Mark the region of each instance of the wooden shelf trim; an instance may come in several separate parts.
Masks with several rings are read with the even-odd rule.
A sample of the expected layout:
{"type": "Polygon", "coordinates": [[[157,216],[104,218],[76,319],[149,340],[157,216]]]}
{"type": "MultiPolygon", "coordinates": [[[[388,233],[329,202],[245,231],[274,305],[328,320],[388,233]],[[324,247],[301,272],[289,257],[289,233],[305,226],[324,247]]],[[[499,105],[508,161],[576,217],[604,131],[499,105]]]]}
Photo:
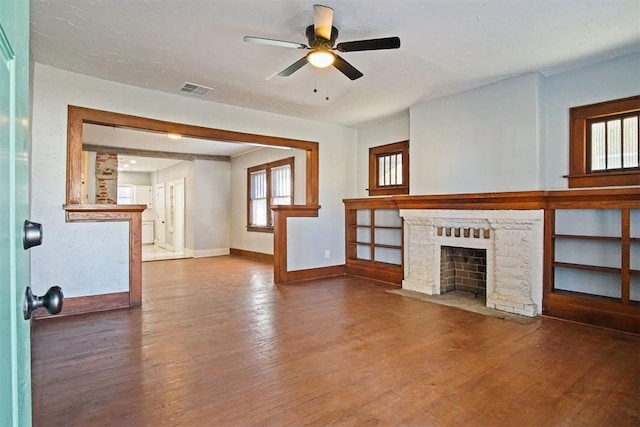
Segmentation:
{"type": "Polygon", "coordinates": [[[349,241],[348,242],[348,243],[353,244],[360,246],[361,246],[383,248],[391,249],[402,250],[403,247],[400,245],[394,245],[386,244],[374,243],[373,246],[371,242],[349,241]]]}
{"type": "Polygon", "coordinates": [[[478,193],[435,195],[411,195],[374,198],[344,199],[345,209],[465,209],[474,210],[485,209],[489,210],[502,209],[506,210],[541,209],[598,209],[605,208],[618,209],[623,208],[640,209],[640,187],[630,187],[628,188],[573,190],[478,193]]]}
{"type": "Polygon", "coordinates": [[[620,274],[623,270],[621,268],[609,267],[588,265],[584,264],[566,263],[562,262],[553,262],[553,267],[561,268],[574,269],[593,271],[599,272],[620,274]]]}
{"type": "Polygon", "coordinates": [[[381,226],[375,225],[373,226],[365,224],[350,224],[349,226],[360,228],[365,228],[370,229],[368,228],[381,229],[398,230],[402,230],[403,226],[381,226]]]}
{"type": "Polygon", "coordinates": [[[387,262],[372,260],[374,259],[356,258],[349,258],[348,261],[355,262],[360,262],[370,264],[375,264],[383,267],[390,268],[399,268],[403,267],[399,264],[396,264],[387,262]]]}
{"type": "Polygon", "coordinates": [[[400,286],[403,278],[403,267],[400,265],[386,263],[370,260],[365,260],[357,258],[347,258],[346,269],[346,274],[368,278],[368,279],[381,281],[394,284],[400,286]]]}
{"type": "Polygon", "coordinates": [[[401,250],[403,246],[399,245],[383,244],[379,243],[375,243],[373,246],[377,248],[383,248],[390,249],[401,250]]]}
{"type": "Polygon", "coordinates": [[[558,234],[554,234],[553,237],[555,239],[564,239],[583,240],[606,241],[613,241],[617,242],[621,241],[621,237],[607,236],[598,236],[576,235],[558,234]]]}
{"type": "Polygon", "coordinates": [[[549,294],[545,294],[545,300],[548,299],[557,302],[563,302],[572,305],[579,303],[586,306],[590,306],[594,310],[599,310],[623,313],[629,315],[638,315],[638,301],[633,301],[628,305],[623,305],[620,298],[610,297],[599,295],[589,294],[573,291],[559,289],[549,294]]]}
{"type": "Polygon", "coordinates": [[[363,246],[371,246],[371,242],[367,242],[352,240],[348,240],[347,243],[352,244],[363,246]]]}
{"type": "Polygon", "coordinates": [[[141,212],[148,208],[143,204],[128,204],[124,205],[120,204],[64,204],[63,209],[67,212],[141,212]]]}

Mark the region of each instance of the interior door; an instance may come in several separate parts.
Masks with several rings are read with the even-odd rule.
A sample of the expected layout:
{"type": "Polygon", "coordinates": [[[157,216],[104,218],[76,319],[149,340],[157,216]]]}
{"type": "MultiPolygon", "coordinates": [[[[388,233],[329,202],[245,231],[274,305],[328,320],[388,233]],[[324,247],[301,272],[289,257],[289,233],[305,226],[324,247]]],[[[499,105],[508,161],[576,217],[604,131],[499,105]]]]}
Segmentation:
{"type": "Polygon", "coordinates": [[[28,61],[29,1],[0,1],[0,182],[2,186],[0,196],[0,301],[0,426],[31,426],[30,324],[23,319],[22,308],[24,288],[29,285],[29,254],[22,248],[22,225],[28,214],[29,180],[29,72],[28,61]]]}
{"type": "Polygon", "coordinates": [[[175,186],[170,182],[167,188],[168,198],[168,202],[166,199],[165,201],[167,213],[166,228],[166,239],[165,248],[174,252],[175,238],[174,230],[175,226],[175,186]]]}
{"type": "Polygon", "coordinates": [[[168,221],[172,238],[171,240],[174,252],[182,254],[184,251],[185,215],[185,178],[180,178],[169,183],[170,204],[169,209],[169,221],[168,221]]]}
{"type": "Polygon", "coordinates": [[[160,247],[166,247],[166,227],[165,220],[166,222],[165,199],[165,187],[164,183],[156,185],[156,222],[155,220],[156,228],[156,233],[157,245],[160,247]]]}

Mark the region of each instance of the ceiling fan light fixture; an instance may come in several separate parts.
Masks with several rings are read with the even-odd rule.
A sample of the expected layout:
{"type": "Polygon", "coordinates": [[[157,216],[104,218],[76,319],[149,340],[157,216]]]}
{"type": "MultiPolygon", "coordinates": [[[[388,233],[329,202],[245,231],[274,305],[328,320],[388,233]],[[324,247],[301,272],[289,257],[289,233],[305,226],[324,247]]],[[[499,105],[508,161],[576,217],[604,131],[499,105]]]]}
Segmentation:
{"type": "Polygon", "coordinates": [[[312,65],[317,68],[325,68],[330,66],[334,63],[335,59],[335,54],[328,50],[324,49],[313,49],[307,56],[307,61],[312,65]]]}

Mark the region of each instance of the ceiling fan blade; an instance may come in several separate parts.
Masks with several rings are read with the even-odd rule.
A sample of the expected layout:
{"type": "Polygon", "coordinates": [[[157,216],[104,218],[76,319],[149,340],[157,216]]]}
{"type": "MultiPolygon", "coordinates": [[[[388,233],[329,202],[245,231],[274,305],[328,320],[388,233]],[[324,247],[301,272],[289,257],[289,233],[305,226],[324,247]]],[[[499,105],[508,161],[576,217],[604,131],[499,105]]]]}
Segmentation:
{"type": "Polygon", "coordinates": [[[270,39],[250,36],[246,36],[242,39],[246,42],[257,44],[289,48],[302,49],[309,49],[306,45],[300,43],[270,39]]]}
{"type": "Polygon", "coordinates": [[[345,42],[340,43],[336,46],[335,50],[342,52],[364,51],[371,50],[396,49],[400,47],[400,41],[399,37],[388,37],[386,38],[373,39],[345,42]]]}
{"type": "Polygon", "coordinates": [[[284,77],[288,77],[296,71],[303,67],[307,62],[307,58],[303,57],[279,73],[278,72],[278,76],[284,77]]]}
{"type": "Polygon", "coordinates": [[[331,38],[333,17],[334,11],[332,8],[325,6],[316,4],[314,7],[314,27],[316,36],[326,40],[330,40],[331,38]]]}
{"type": "Polygon", "coordinates": [[[336,54],[335,62],[334,60],[333,66],[339,70],[351,80],[355,80],[363,76],[363,74],[340,56],[336,54]]]}

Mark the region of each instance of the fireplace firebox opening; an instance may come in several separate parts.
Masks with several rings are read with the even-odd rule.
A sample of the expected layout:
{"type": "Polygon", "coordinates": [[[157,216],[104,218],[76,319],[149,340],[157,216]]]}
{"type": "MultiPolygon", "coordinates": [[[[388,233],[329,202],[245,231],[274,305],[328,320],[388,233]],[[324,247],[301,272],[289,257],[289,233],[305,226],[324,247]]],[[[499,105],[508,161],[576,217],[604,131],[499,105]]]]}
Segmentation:
{"type": "Polygon", "coordinates": [[[459,247],[441,246],[440,269],[440,294],[453,291],[463,292],[486,297],[487,256],[486,255],[486,249],[480,249],[459,247]]]}

